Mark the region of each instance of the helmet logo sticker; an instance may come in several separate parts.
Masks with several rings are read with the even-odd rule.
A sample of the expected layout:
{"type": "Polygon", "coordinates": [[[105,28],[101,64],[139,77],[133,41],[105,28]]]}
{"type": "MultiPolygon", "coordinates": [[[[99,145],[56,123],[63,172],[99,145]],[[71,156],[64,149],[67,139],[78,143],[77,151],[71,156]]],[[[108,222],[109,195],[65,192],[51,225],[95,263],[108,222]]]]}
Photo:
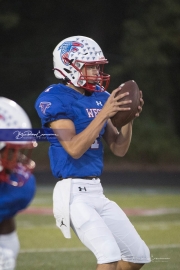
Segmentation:
{"type": "Polygon", "coordinates": [[[0,114],[0,120],[1,120],[5,121],[5,117],[4,116],[0,114]]]}
{"type": "Polygon", "coordinates": [[[41,102],[39,106],[41,108],[41,112],[44,114],[46,114],[46,109],[47,109],[51,106],[51,102],[41,102]]]}
{"type": "Polygon", "coordinates": [[[62,62],[66,65],[70,64],[69,63],[66,59],[67,58],[69,58],[69,54],[72,53],[74,53],[78,51],[78,48],[76,47],[84,47],[84,45],[82,43],[74,41],[67,41],[65,42],[57,49],[60,50],[60,55],[62,62]]]}

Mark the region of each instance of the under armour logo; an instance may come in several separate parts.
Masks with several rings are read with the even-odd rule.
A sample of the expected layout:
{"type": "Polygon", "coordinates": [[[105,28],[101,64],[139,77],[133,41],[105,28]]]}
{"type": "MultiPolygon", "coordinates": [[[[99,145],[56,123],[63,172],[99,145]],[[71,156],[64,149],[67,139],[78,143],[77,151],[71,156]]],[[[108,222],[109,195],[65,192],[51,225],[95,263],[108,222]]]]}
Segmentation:
{"type": "Polygon", "coordinates": [[[96,101],[97,106],[103,106],[101,102],[102,101],[96,101]]]}
{"type": "Polygon", "coordinates": [[[62,218],[60,227],[64,225],[64,226],[68,227],[64,224],[63,219],[64,218],[62,218]]]}
{"type": "Polygon", "coordinates": [[[85,186],[83,189],[82,187],[78,187],[80,192],[81,191],[83,191],[81,190],[87,191],[85,186]]]}

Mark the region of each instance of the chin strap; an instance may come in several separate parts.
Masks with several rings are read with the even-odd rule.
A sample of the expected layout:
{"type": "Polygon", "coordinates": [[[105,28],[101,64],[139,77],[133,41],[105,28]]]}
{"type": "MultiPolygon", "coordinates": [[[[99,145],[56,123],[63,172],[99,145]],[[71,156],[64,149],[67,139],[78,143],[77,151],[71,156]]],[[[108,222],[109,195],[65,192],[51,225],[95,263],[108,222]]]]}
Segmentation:
{"type": "Polygon", "coordinates": [[[97,84],[93,84],[87,83],[83,86],[80,86],[90,92],[104,92],[105,90],[105,88],[104,87],[97,84]]]}

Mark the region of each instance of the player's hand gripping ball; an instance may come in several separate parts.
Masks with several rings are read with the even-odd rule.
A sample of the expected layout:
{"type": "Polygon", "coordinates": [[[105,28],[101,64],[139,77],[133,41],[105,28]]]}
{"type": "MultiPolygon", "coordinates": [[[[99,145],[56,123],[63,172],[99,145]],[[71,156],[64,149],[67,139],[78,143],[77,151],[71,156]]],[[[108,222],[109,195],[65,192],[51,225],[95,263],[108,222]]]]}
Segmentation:
{"type": "Polygon", "coordinates": [[[128,93],[130,94],[121,99],[122,101],[131,100],[132,100],[132,103],[126,104],[120,107],[130,107],[131,109],[132,110],[124,111],[120,111],[116,113],[112,118],[111,116],[111,120],[114,126],[118,129],[125,125],[135,118],[135,115],[138,111],[138,107],[140,104],[140,92],[139,88],[137,84],[134,80],[129,80],[121,85],[121,89],[117,94],[116,96],[122,94],[126,92],[130,92],[128,93]]]}

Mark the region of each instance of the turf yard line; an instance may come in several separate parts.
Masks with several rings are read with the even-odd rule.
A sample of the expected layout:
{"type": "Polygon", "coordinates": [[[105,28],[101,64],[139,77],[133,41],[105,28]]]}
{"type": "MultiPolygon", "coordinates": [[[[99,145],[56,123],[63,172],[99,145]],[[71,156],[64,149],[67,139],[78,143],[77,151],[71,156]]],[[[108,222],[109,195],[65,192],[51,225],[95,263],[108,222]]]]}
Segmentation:
{"type": "MultiPolygon", "coordinates": [[[[90,251],[86,248],[84,247],[80,247],[78,248],[67,248],[51,249],[23,249],[19,252],[22,253],[43,253],[60,252],[69,252],[86,251],[90,251]]],[[[180,248],[180,244],[171,244],[167,245],[149,245],[148,247],[151,249],[163,249],[176,248],[180,248]]]]}
{"type": "Polygon", "coordinates": [[[38,228],[45,229],[49,228],[52,229],[57,229],[56,224],[40,225],[42,224],[34,225],[29,224],[31,225],[26,224],[28,225],[24,224],[26,225],[23,224],[23,225],[19,223],[19,228],[24,230],[28,230],[31,229],[29,230],[38,228]]]}
{"type": "Polygon", "coordinates": [[[84,247],[80,247],[78,248],[61,248],[57,249],[59,248],[55,249],[25,249],[20,251],[20,253],[41,253],[45,252],[49,253],[54,252],[70,252],[85,251],[90,251],[86,248],[84,247]]]}
{"type": "Polygon", "coordinates": [[[180,221],[168,221],[170,220],[166,221],[162,222],[163,221],[149,222],[147,225],[147,222],[138,222],[134,223],[138,229],[143,230],[152,230],[153,227],[153,229],[164,230],[168,230],[172,228],[170,227],[180,226],[180,221]]]}
{"type": "Polygon", "coordinates": [[[171,244],[167,245],[149,245],[148,247],[151,249],[161,249],[176,248],[180,248],[180,244],[171,244]]]}

